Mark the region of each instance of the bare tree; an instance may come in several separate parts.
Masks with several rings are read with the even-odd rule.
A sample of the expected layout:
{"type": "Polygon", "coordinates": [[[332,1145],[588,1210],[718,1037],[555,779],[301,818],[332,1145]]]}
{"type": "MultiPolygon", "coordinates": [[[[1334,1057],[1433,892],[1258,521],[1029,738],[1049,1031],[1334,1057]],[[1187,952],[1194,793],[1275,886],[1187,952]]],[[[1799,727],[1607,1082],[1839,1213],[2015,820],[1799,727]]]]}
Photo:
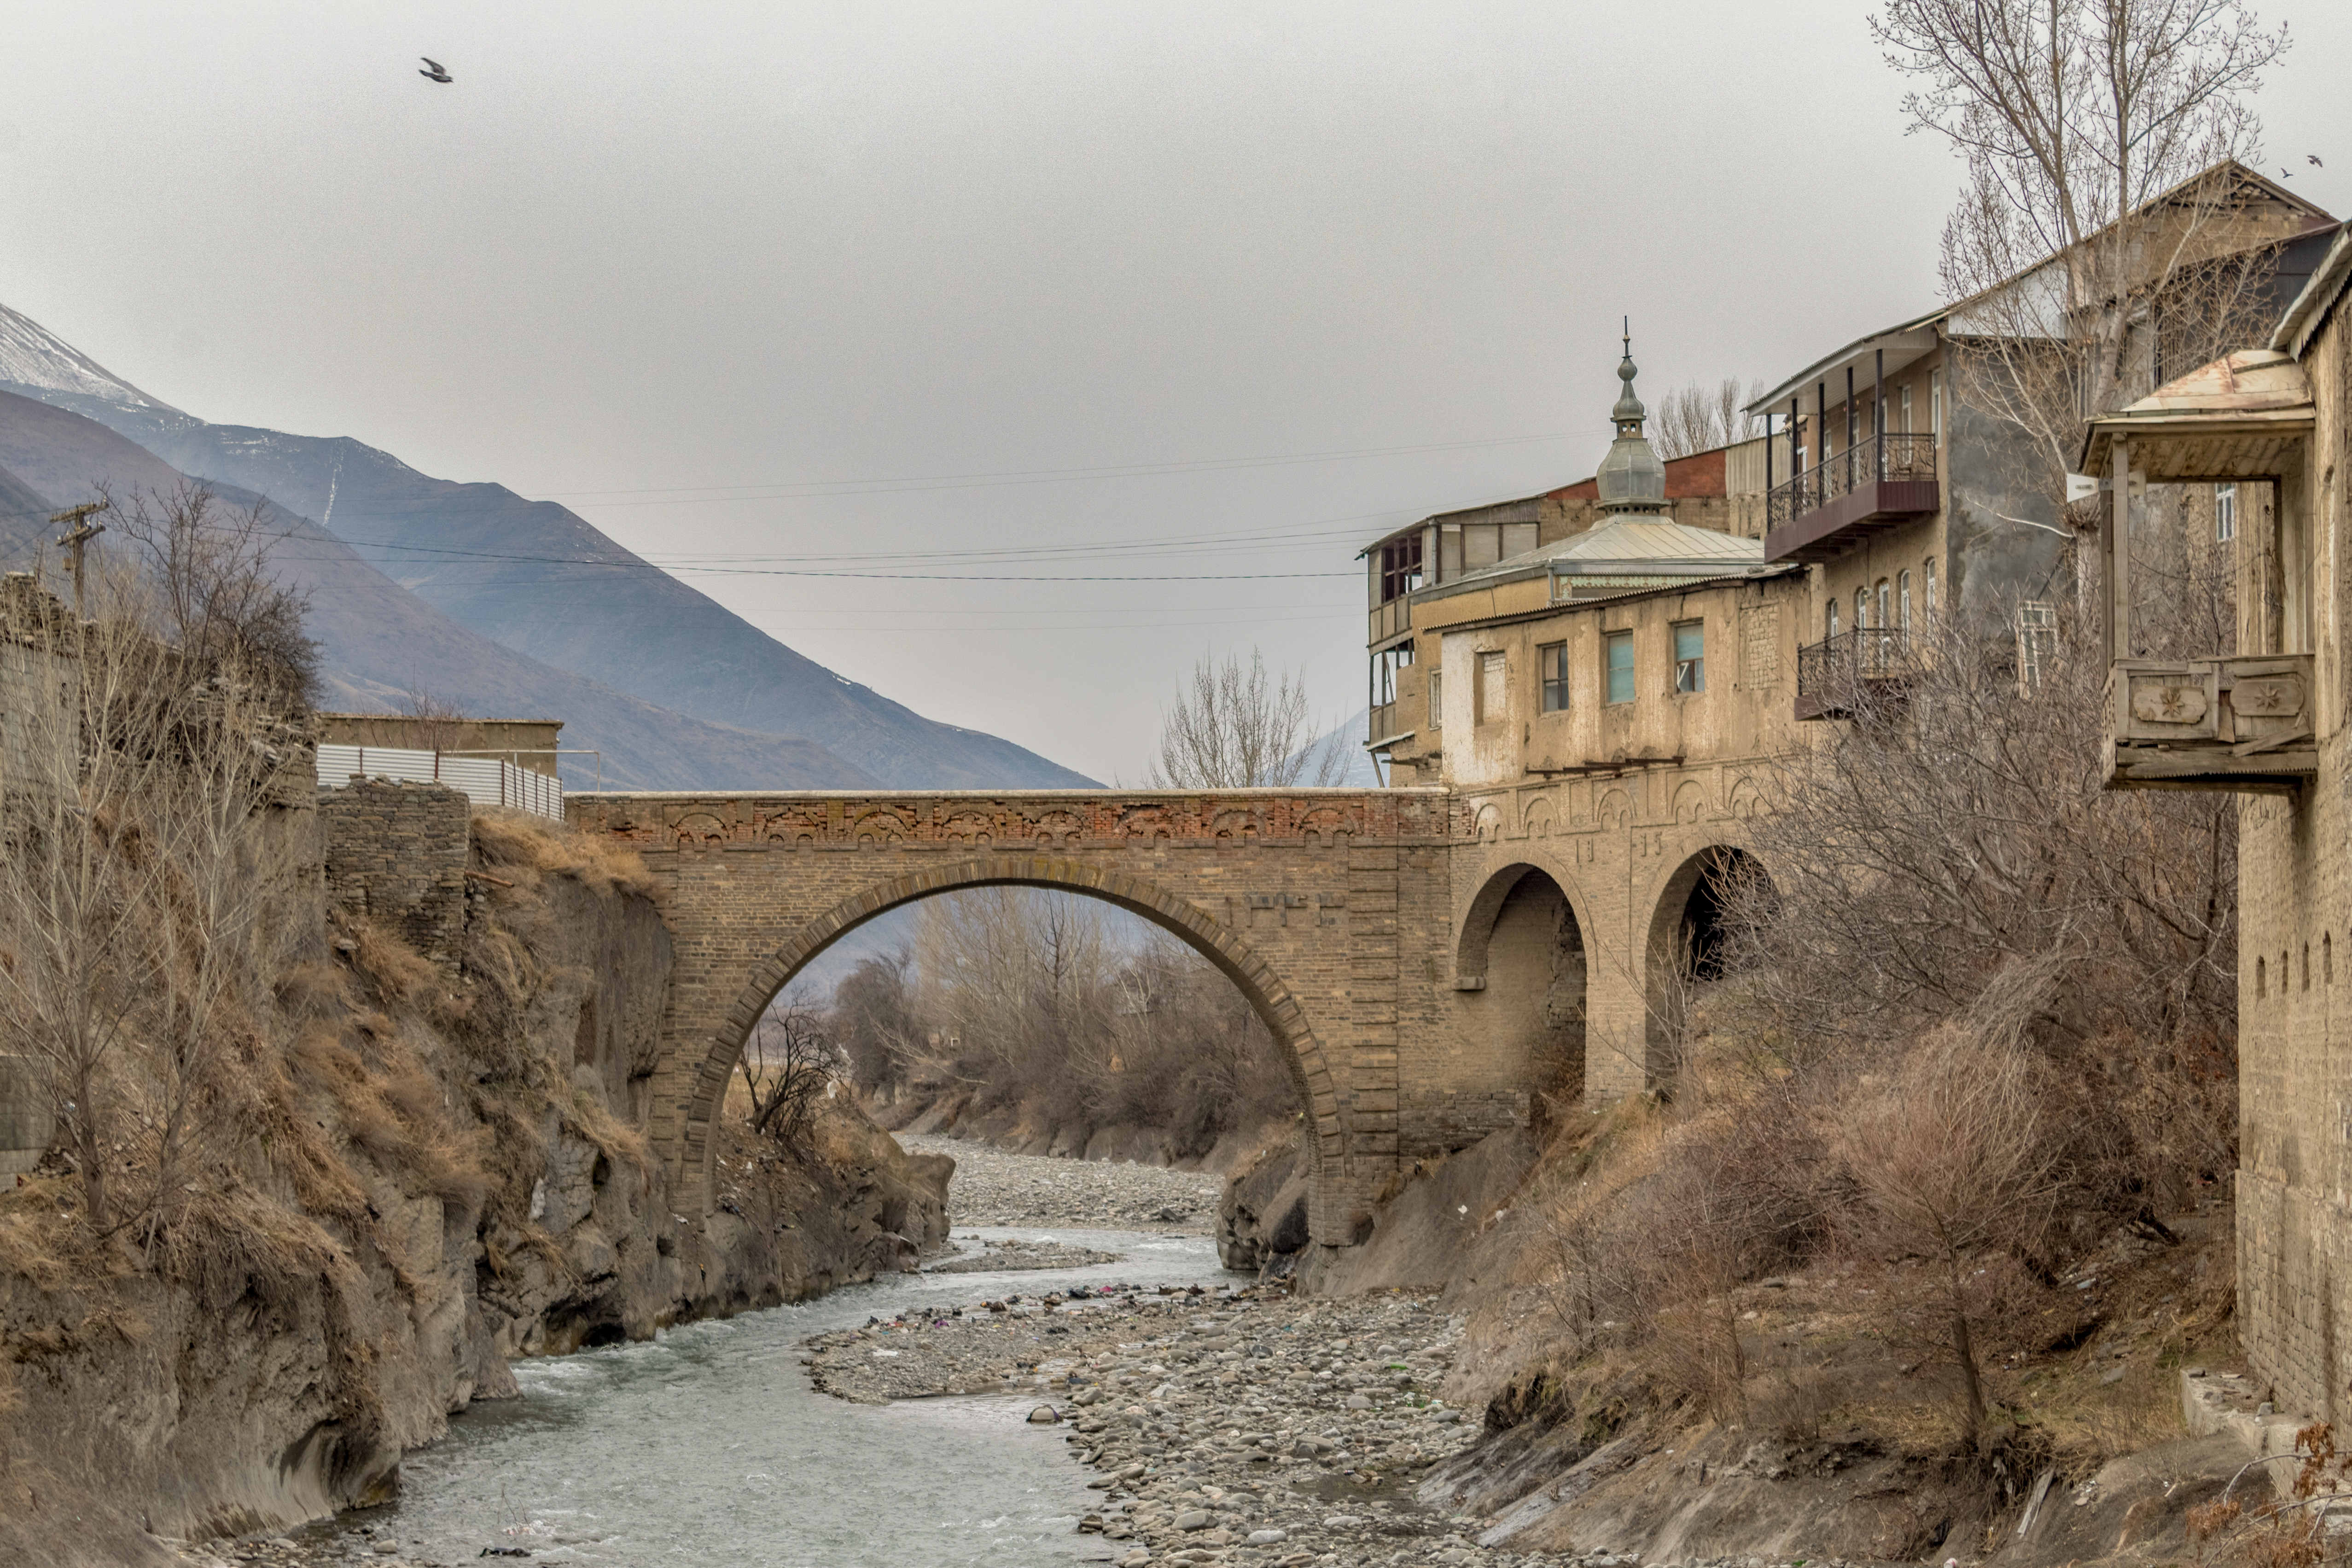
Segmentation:
{"type": "Polygon", "coordinates": [[[1270,677],[1255,649],[1247,668],[1232,655],[1221,664],[1203,657],[1174,706],[1164,713],[1158,755],[1147,772],[1147,783],[1153,788],[1211,789],[1327,787],[1344,778],[1347,758],[1339,742],[1316,745],[1306,684],[1285,670],[1270,677]]]}
{"type": "Polygon", "coordinates": [[[867,1093],[896,1088],[905,1079],[908,1065],[921,1053],[925,1032],[916,1014],[909,984],[912,952],[904,946],[863,959],[835,987],[832,1012],[837,1044],[847,1058],[856,1088],[867,1093]]]}
{"type": "Polygon", "coordinates": [[[113,509],[148,585],[156,632],[198,665],[207,668],[230,662],[277,707],[308,708],[318,685],[318,646],[303,628],[308,596],[285,585],[272,561],[272,548],[284,536],[268,523],[267,503],[257,500],[241,511],[226,509],[207,488],[187,482],[169,492],[138,492],[113,509]]]}
{"type": "Polygon", "coordinates": [[[1964,303],[1951,323],[1955,382],[1965,382],[1969,402],[2020,430],[2033,454],[2034,479],[2051,489],[2079,448],[2083,421],[2137,395],[2165,363],[2184,371],[2246,341],[2246,312],[2257,309],[2268,265],[2248,252],[2259,238],[2238,222],[2239,194],[2223,161],[2260,156],[2260,126],[2250,100],[2288,44],[2285,28],[2264,32],[2242,0],[1886,0],[1871,26],[1891,65],[1917,83],[1904,101],[1913,127],[1944,137],[1964,161],[1968,179],[1944,233],[1940,265],[1947,299],[1964,303]]]}
{"type": "Polygon", "coordinates": [[[1662,458],[1672,459],[1738,443],[1762,433],[1762,419],[1747,412],[1747,405],[1765,391],[1760,380],[1743,392],[1738,377],[1727,375],[1711,388],[1694,384],[1667,394],[1648,426],[1652,443],[1662,458]]]}
{"type": "Polygon", "coordinates": [[[223,639],[205,661],[162,639],[172,625],[151,576],[118,566],[91,573],[89,621],[68,615],[29,577],[10,580],[0,661],[11,689],[0,761],[0,1046],[43,1062],[93,1226],[152,1212],[180,1187],[179,1174],[205,1133],[201,1106],[236,1022],[239,995],[255,994],[270,946],[260,816],[279,768],[299,763],[299,748],[246,671],[244,646],[223,639]],[[131,1209],[121,1211],[112,1175],[146,1176],[131,1209]]]}
{"type": "Polygon", "coordinates": [[[839,1058],[830,1039],[825,1020],[803,984],[795,984],[776,999],[761,1016],[738,1064],[753,1105],[750,1123],[754,1131],[772,1136],[789,1146],[801,1142],[815,1100],[833,1080],[839,1058]]]}
{"type": "Polygon", "coordinates": [[[401,712],[412,721],[411,728],[422,749],[444,753],[456,749],[467,719],[461,708],[419,684],[412,686],[404,695],[401,712]]]}

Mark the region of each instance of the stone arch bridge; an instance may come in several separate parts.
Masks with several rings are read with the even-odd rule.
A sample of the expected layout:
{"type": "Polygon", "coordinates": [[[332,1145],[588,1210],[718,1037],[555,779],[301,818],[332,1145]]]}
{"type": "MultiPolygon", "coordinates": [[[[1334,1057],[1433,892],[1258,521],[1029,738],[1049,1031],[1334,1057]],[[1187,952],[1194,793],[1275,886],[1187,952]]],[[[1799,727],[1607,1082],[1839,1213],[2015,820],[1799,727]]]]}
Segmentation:
{"type": "MultiPolygon", "coordinates": [[[[1299,1091],[1310,1170],[1309,1231],[1319,1244],[1343,1246],[1360,1238],[1374,1193],[1400,1161],[1463,1146],[1538,1110],[1637,1091],[1655,1074],[1641,1049],[1585,1056],[1589,1019],[1641,1030],[1645,953],[1608,955],[1607,910],[1635,879],[1576,877],[1603,857],[1566,845],[1505,845],[1449,791],[1432,789],[870,794],[572,794],[565,806],[573,826],[628,840],[661,880],[676,953],[656,1065],[637,1102],[645,1129],[669,1166],[680,1206],[707,1207],[712,1189],[713,1128],[733,1068],[760,1014],[801,967],[849,930],[893,908],[953,889],[1017,884],[1098,898],[1158,924],[1192,946],[1234,982],[1272,1031],[1299,1091]]],[[[1664,868],[1663,837],[1643,850],[1659,869],[1649,903],[1686,898],[1690,867],[1664,868]]],[[[1645,912],[1626,929],[1672,922],[1645,912]]]]}

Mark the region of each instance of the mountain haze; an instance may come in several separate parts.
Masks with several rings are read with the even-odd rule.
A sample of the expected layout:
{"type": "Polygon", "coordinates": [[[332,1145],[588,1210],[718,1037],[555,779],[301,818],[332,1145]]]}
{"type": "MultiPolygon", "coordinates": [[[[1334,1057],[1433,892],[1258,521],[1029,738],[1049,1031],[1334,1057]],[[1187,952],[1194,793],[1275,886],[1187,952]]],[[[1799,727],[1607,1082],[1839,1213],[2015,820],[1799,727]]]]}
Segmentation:
{"type": "Polygon", "coordinates": [[[334,532],[357,554],[457,623],[520,652],[689,717],[747,731],[804,736],[884,784],[904,788],[1094,787],[1096,782],[1001,738],[929,719],[805,658],[693,588],[641,560],[561,504],[527,500],[499,484],[439,480],[353,438],[305,437],[197,419],[128,385],[22,315],[0,307],[0,388],[77,412],[105,426],[190,476],[257,493],[334,532]]]}
{"type": "MultiPolygon", "coordinates": [[[[397,710],[420,689],[483,716],[564,719],[563,745],[597,750],[602,759],[564,758],[566,784],[581,789],[601,775],[607,786],[645,789],[872,788],[877,781],[853,764],[803,739],[760,733],[680,716],[519,653],[457,624],[386,577],[331,533],[282,507],[234,486],[209,487],[230,509],[262,503],[282,582],[310,596],[308,628],[320,641],[327,704],[363,710],[397,710]]],[[[117,433],[74,412],[0,392],[0,557],[19,567],[52,552],[48,511],[94,498],[101,483],[124,499],[133,490],[167,493],[184,482],[182,473],[117,433]]]]}

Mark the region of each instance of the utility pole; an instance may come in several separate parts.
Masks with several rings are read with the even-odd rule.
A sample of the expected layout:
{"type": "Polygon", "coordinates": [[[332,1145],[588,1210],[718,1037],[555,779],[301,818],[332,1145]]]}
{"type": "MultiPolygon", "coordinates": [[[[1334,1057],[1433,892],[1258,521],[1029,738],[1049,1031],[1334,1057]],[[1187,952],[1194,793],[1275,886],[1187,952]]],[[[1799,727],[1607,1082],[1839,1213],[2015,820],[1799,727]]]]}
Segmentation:
{"type": "Polygon", "coordinates": [[[58,544],[70,552],[69,569],[74,581],[78,622],[83,618],[86,596],[84,584],[85,552],[89,542],[105,531],[103,524],[92,525],[87,519],[110,508],[110,500],[103,500],[94,503],[85,503],[51,514],[48,521],[53,524],[71,524],[69,531],[58,540],[58,544]]]}

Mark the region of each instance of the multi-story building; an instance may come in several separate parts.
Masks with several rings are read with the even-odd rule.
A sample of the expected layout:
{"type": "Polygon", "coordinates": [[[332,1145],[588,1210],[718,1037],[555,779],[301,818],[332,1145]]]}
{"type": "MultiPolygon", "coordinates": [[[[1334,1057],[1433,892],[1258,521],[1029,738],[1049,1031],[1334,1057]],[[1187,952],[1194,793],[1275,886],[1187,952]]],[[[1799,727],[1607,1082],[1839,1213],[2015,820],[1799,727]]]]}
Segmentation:
{"type": "Polygon", "coordinates": [[[1450,857],[1460,932],[1443,1028],[1464,1061],[1491,1063],[1494,1091],[1517,1098],[1538,1124],[1568,1107],[1637,1092],[1671,1075],[1676,963],[1705,962],[1715,927],[1708,870],[1738,853],[1739,825],[1761,796],[1753,773],[1795,742],[1789,691],[1808,588],[1803,569],[1764,561],[1760,502],[1767,488],[1760,440],[1664,463],[1649,444],[1628,345],[1609,452],[1591,479],[1534,498],[1434,516],[1370,546],[1371,652],[1381,689],[1370,745],[1390,757],[1393,779],[1449,786],[1458,845],[1450,857]]]}
{"type": "MultiPolygon", "coordinates": [[[[2098,300],[2069,311],[2041,304],[2062,291],[2063,256],[1979,296],[1921,314],[1839,347],[1762,395],[1748,410],[1768,419],[1780,479],[1766,497],[1765,560],[1815,567],[1813,622],[1800,657],[1796,698],[1800,718],[1837,717],[1857,679],[1898,679],[1912,631],[1947,609],[1982,637],[2016,636],[2024,651],[2079,588],[2074,535],[2056,493],[2058,458],[2017,407],[2034,395],[2013,385],[2021,363],[2059,356],[2020,353],[2006,337],[2118,308],[2098,300]]],[[[2237,164],[2222,164],[2160,198],[2137,218],[2167,244],[2188,244],[2181,228],[2193,222],[2204,268],[2190,270],[2209,291],[2177,283],[2174,321],[2166,322],[2167,297],[2156,284],[2121,307],[2138,312],[2105,376],[2146,387],[2161,379],[2165,342],[2187,336],[2183,311],[2227,311],[2266,329],[2324,249],[2334,221],[2317,207],[2237,164]]],[[[2091,389],[2075,384],[2069,395],[2096,407],[2091,389]]],[[[2060,364],[2050,386],[2082,377],[2060,364]]]]}
{"type": "Polygon", "coordinates": [[[2352,230],[2340,230],[2264,349],[2231,353],[2092,425],[2080,468],[2105,479],[2110,519],[2098,534],[2109,661],[2108,785],[2239,792],[2240,930],[2238,968],[2241,1150],[2237,1183],[2239,1330],[2246,1352],[2288,1414],[2342,1420],[2352,1379],[2352,1037],[2338,1031],[2335,970],[2333,931],[2352,922],[2352,731],[2350,727],[2352,587],[2343,565],[2347,483],[2352,481],[2352,230]],[[2237,646],[2173,661],[2139,658],[2133,616],[2150,586],[2133,581],[2151,486],[2215,486],[2232,501],[2206,514],[2234,559],[2237,646]]]}

